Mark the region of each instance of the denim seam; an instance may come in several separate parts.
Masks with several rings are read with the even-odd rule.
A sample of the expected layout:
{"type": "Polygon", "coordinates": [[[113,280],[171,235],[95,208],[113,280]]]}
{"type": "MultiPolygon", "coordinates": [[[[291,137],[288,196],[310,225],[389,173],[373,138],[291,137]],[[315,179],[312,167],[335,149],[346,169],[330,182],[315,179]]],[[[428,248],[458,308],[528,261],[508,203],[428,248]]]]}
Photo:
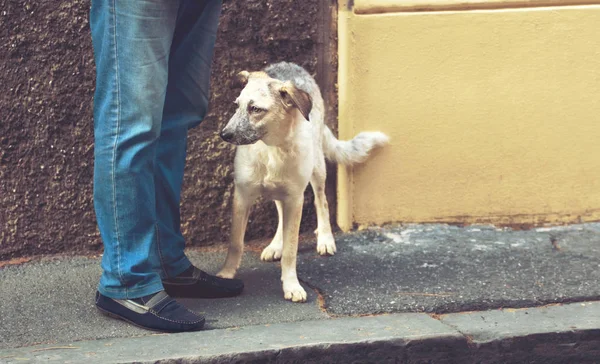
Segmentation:
{"type": "Polygon", "coordinates": [[[118,204],[116,194],[116,183],[115,179],[116,169],[116,156],[120,130],[121,116],[121,106],[120,99],[121,95],[120,91],[119,68],[119,64],[117,38],[117,31],[116,0],[112,0],[113,20],[113,40],[114,44],[115,70],[116,94],[117,120],[115,141],[113,146],[112,165],[112,173],[111,177],[112,179],[114,215],[115,223],[115,234],[117,257],[117,272],[121,285],[124,285],[126,295],[128,295],[128,288],[123,283],[123,276],[121,268],[120,239],[118,215],[118,204]]]}
{"type": "Polygon", "coordinates": [[[166,270],[164,261],[161,249],[161,245],[160,230],[158,226],[158,223],[155,223],[156,235],[157,248],[159,256],[161,268],[165,276],[165,278],[169,278],[169,276],[166,270]]]}

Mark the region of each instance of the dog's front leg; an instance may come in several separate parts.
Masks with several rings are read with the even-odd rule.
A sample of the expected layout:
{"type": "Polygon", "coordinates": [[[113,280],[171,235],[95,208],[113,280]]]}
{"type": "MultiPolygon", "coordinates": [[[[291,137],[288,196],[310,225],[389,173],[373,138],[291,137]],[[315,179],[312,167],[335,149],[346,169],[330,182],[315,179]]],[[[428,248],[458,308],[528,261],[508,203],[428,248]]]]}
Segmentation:
{"type": "Polygon", "coordinates": [[[302,215],[303,197],[303,193],[298,196],[289,197],[282,201],[283,205],[283,247],[281,263],[282,271],[281,279],[283,284],[284,298],[295,302],[305,302],[307,297],[306,291],[302,287],[297,279],[296,265],[298,245],[298,239],[300,223],[302,215]]]}
{"type": "Polygon", "coordinates": [[[274,237],[269,245],[262,251],[261,256],[261,260],[266,261],[275,261],[280,259],[282,255],[283,243],[283,210],[281,201],[276,200],[275,202],[278,214],[278,224],[276,232],[274,237]]]}
{"type": "Polygon", "coordinates": [[[233,278],[235,275],[241,261],[244,247],[244,238],[251,206],[254,201],[255,197],[247,193],[244,193],[236,186],[234,193],[232,220],[232,228],[229,247],[226,259],[224,264],[217,276],[224,278],[233,278]]]}

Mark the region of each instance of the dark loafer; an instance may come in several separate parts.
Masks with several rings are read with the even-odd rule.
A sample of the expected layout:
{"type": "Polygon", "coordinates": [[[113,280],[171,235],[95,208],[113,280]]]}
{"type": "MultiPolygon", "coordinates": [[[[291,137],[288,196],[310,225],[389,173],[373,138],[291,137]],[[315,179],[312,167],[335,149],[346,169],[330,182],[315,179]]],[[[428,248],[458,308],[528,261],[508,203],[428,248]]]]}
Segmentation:
{"type": "Polygon", "coordinates": [[[102,313],[111,317],[123,320],[145,329],[163,332],[173,332],[196,331],[202,329],[205,322],[205,318],[192,312],[169,296],[165,291],[161,291],[155,294],[138,299],[123,300],[110,298],[96,292],[96,306],[102,313]]]}
{"type": "Polygon", "coordinates": [[[168,294],[174,297],[191,298],[220,298],[237,296],[243,291],[244,285],[242,281],[238,279],[225,279],[211,275],[191,265],[189,269],[176,277],[166,279],[162,281],[164,288],[168,294]]]}

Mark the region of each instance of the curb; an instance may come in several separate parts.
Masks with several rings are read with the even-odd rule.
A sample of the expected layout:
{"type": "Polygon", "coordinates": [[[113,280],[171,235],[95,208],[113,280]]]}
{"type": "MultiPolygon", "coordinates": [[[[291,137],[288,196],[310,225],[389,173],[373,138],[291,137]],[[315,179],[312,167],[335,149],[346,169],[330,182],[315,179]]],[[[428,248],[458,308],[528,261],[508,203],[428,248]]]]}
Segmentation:
{"type": "Polygon", "coordinates": [[[414,363],[418,362],[439,363],[542,363],[600,363],[600,301],[595,301],[519,309],[508,309],[435,315],[419,313],[388,314],[376,316],[354,317],[246,327],[179,334],[159,334],[142,337],[75,342],[69,345],[41,345],[0,351],[0,363],[46,362],[77,363],[333,363],[414,363]]]}

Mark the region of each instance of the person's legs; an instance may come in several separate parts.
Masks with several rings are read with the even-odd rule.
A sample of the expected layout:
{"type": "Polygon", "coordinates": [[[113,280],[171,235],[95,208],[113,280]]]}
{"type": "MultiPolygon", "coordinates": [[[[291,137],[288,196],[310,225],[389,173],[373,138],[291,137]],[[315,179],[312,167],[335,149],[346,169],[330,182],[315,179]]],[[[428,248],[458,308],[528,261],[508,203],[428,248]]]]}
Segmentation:
{"type": "Polygon", "coordinates": [[[180,230],[180,197],[183,180],[186,156],[186,142],[188,129],[199,124],[206,115],[208,108],[211,66],[221,6],[221,0],[183,0],[177,16],[177,25],[171,49],[168,84],[164,110],[162,128],[157,151],[157,168],[155,172],[156,198],[159,237],[157,249],[161,260],[161,278],[175,277],[192,265],[184,254],[185,241],[180,230]]]}
{"type": "Polygon", "coordinates": [[[171,46],[176,24],[180,1],[148,0],[125,1],[109,0],[92,0],[90,19],[97,75],[94,108],[95,161],[94,170],[94,204],[99,228],[105,249],[102,261],[103,272],[98,289],[102,295],[116,299],[126,299],[137,298],[161,291],[163,287],[158,272],[160,261],[156,248],[158,234],[156,211],[154,174],[158,139],[161,131],[161,123],[168,79],[168,65],[171,46]]]}

